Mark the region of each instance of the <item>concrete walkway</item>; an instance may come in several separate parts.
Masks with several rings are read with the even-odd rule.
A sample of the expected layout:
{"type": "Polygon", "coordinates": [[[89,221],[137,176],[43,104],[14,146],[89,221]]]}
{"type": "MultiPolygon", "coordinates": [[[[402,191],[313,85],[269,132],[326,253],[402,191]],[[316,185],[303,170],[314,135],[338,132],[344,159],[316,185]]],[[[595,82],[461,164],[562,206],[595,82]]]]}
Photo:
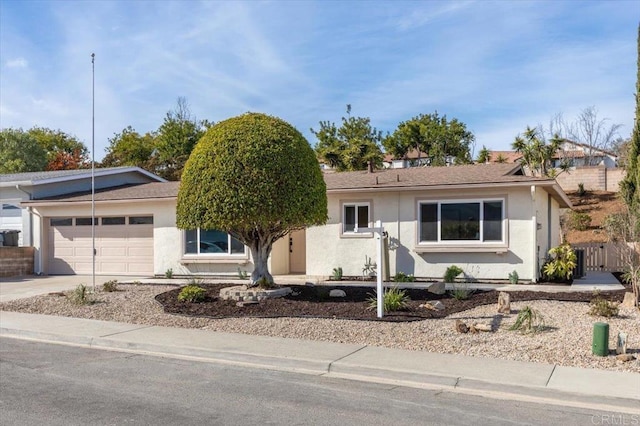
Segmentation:
{"type": "MultiPolygon", "coordinates": [[[[474,394],[495,397],[640,415],[640,374],[568,367],[555,365],[382,348],[353,344],[343,344],[164,327],[137,325],[113,322],[0,311],[0,337],[29,339],[95,348],[221,363],[367,381],[474,394]]],[[[81,283],[91,285],[91,276],[66,276],[62,277],[33,277],[0,281],[0,300],[11,300],[46,293],[71,289],[81,283]]],[[[616,286],[606,281],[607,275],[592,275],[583,286],[616,286]]],[[[149,283],[149,279],[119,276],[109,277],[101,276],[96,279],[97,286],[110,279],[116,279],[120,282],[139,280],[149,283]]],[[[164,280],[154,282],[183,284],[189,280],[182,279],[164,280]]],[[[531,287],[519,285],[518,290],[531,287]]],[[[565,292],[568,286],[561,286],[565,292]]],[[[541,286],[547,291],[549,286],[541,286]]]]}

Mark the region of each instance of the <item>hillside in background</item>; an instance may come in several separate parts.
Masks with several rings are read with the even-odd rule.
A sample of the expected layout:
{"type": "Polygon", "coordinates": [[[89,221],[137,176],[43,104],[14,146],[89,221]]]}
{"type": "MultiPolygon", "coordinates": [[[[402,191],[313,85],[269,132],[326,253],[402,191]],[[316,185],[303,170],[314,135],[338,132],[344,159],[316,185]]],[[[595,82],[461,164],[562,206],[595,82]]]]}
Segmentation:
{"type": "Polygon", "coordinates": [[[580,196],[577,192],[566,192],[574,207],[573,212],[588,214],[591,218],[591,224],[584,230],[578,230],[574,229],[570,226],[571,222],[572,211],[566,210],[562,216],[563,228],[566,233],[566,240],[573,244],[594,242],[603,243],[608,241],[608,237],[602,226],[607,215],[622,210],[623,204],[618,195],[618,193],[602,191],[588,191],[584,194],[580,196]]]}

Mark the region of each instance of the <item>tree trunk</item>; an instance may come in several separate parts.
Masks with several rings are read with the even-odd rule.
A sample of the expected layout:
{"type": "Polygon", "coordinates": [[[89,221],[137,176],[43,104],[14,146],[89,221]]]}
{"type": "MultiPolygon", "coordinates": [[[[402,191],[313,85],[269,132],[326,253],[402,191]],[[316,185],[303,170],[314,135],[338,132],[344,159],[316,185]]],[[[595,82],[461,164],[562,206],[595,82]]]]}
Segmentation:
{"type": "Polygon", "coordinates": [[[254,265],[254,269],[251,275],[251,280],[250,287],[256,286],[260,284],[273,285],[274,281],[273,278],[268,269],[268,258],[272,248],[270,244],[264,245],[257,244],[250,246],[250,249],[254,265]]]}

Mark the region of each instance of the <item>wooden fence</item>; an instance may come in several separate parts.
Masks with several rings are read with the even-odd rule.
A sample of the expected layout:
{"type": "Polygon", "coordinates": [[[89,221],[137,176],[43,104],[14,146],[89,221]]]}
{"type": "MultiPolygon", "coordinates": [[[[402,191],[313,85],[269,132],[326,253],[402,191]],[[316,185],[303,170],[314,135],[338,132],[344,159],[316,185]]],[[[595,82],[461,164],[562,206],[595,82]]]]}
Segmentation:
{"type": "Polygon", "coordinates": [[[615,243],[584,243],[582,244],[572,244],[573,249],[584,250],[585,266],[585,272],[592,271],[620,272],[624,270],[625,266],[623,262],[622,250],[631,250],[627,245],[615,243]]]}

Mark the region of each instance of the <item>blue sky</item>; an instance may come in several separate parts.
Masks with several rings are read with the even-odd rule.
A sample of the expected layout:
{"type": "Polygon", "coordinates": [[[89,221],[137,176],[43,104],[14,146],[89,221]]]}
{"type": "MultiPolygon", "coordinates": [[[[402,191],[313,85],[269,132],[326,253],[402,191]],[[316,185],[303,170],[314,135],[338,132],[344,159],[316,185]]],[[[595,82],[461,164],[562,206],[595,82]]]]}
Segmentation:
{"type": "Polygon", "coordinates": [[[196,118],[217,121],[252,110],[282,117],[303,132],[313,146],[316,141],[309,129],[322,120],[339,121],[347,104],[352,104],[352,115],[370,117],[374,126],[385,132],[394,130],[398,123],[421,113],[437,112],[463,121],[476,136],[475,154],[484,145],[493,149],[508,149],[515,136],[528,126],[545,125],[559,112],[570,122],[584,108],[595,105],[601,117],[623,125],[620,136],[628,137],[633,123],[637,49],[636,41],[640,10],[639,1],[497,1],[426,1],[404,2],[344,1],[157,2],[145,1],[47,1],[39,2],[0,0],[0,127],[30,127],[37,125],[64,130],[91,146],[91,53],[95,52],[95,159],[102,159],[110,137],[130,124],[141,133],[158,129],[167,111],[174,108],[178,97],[185,97],[196,118]]]}

